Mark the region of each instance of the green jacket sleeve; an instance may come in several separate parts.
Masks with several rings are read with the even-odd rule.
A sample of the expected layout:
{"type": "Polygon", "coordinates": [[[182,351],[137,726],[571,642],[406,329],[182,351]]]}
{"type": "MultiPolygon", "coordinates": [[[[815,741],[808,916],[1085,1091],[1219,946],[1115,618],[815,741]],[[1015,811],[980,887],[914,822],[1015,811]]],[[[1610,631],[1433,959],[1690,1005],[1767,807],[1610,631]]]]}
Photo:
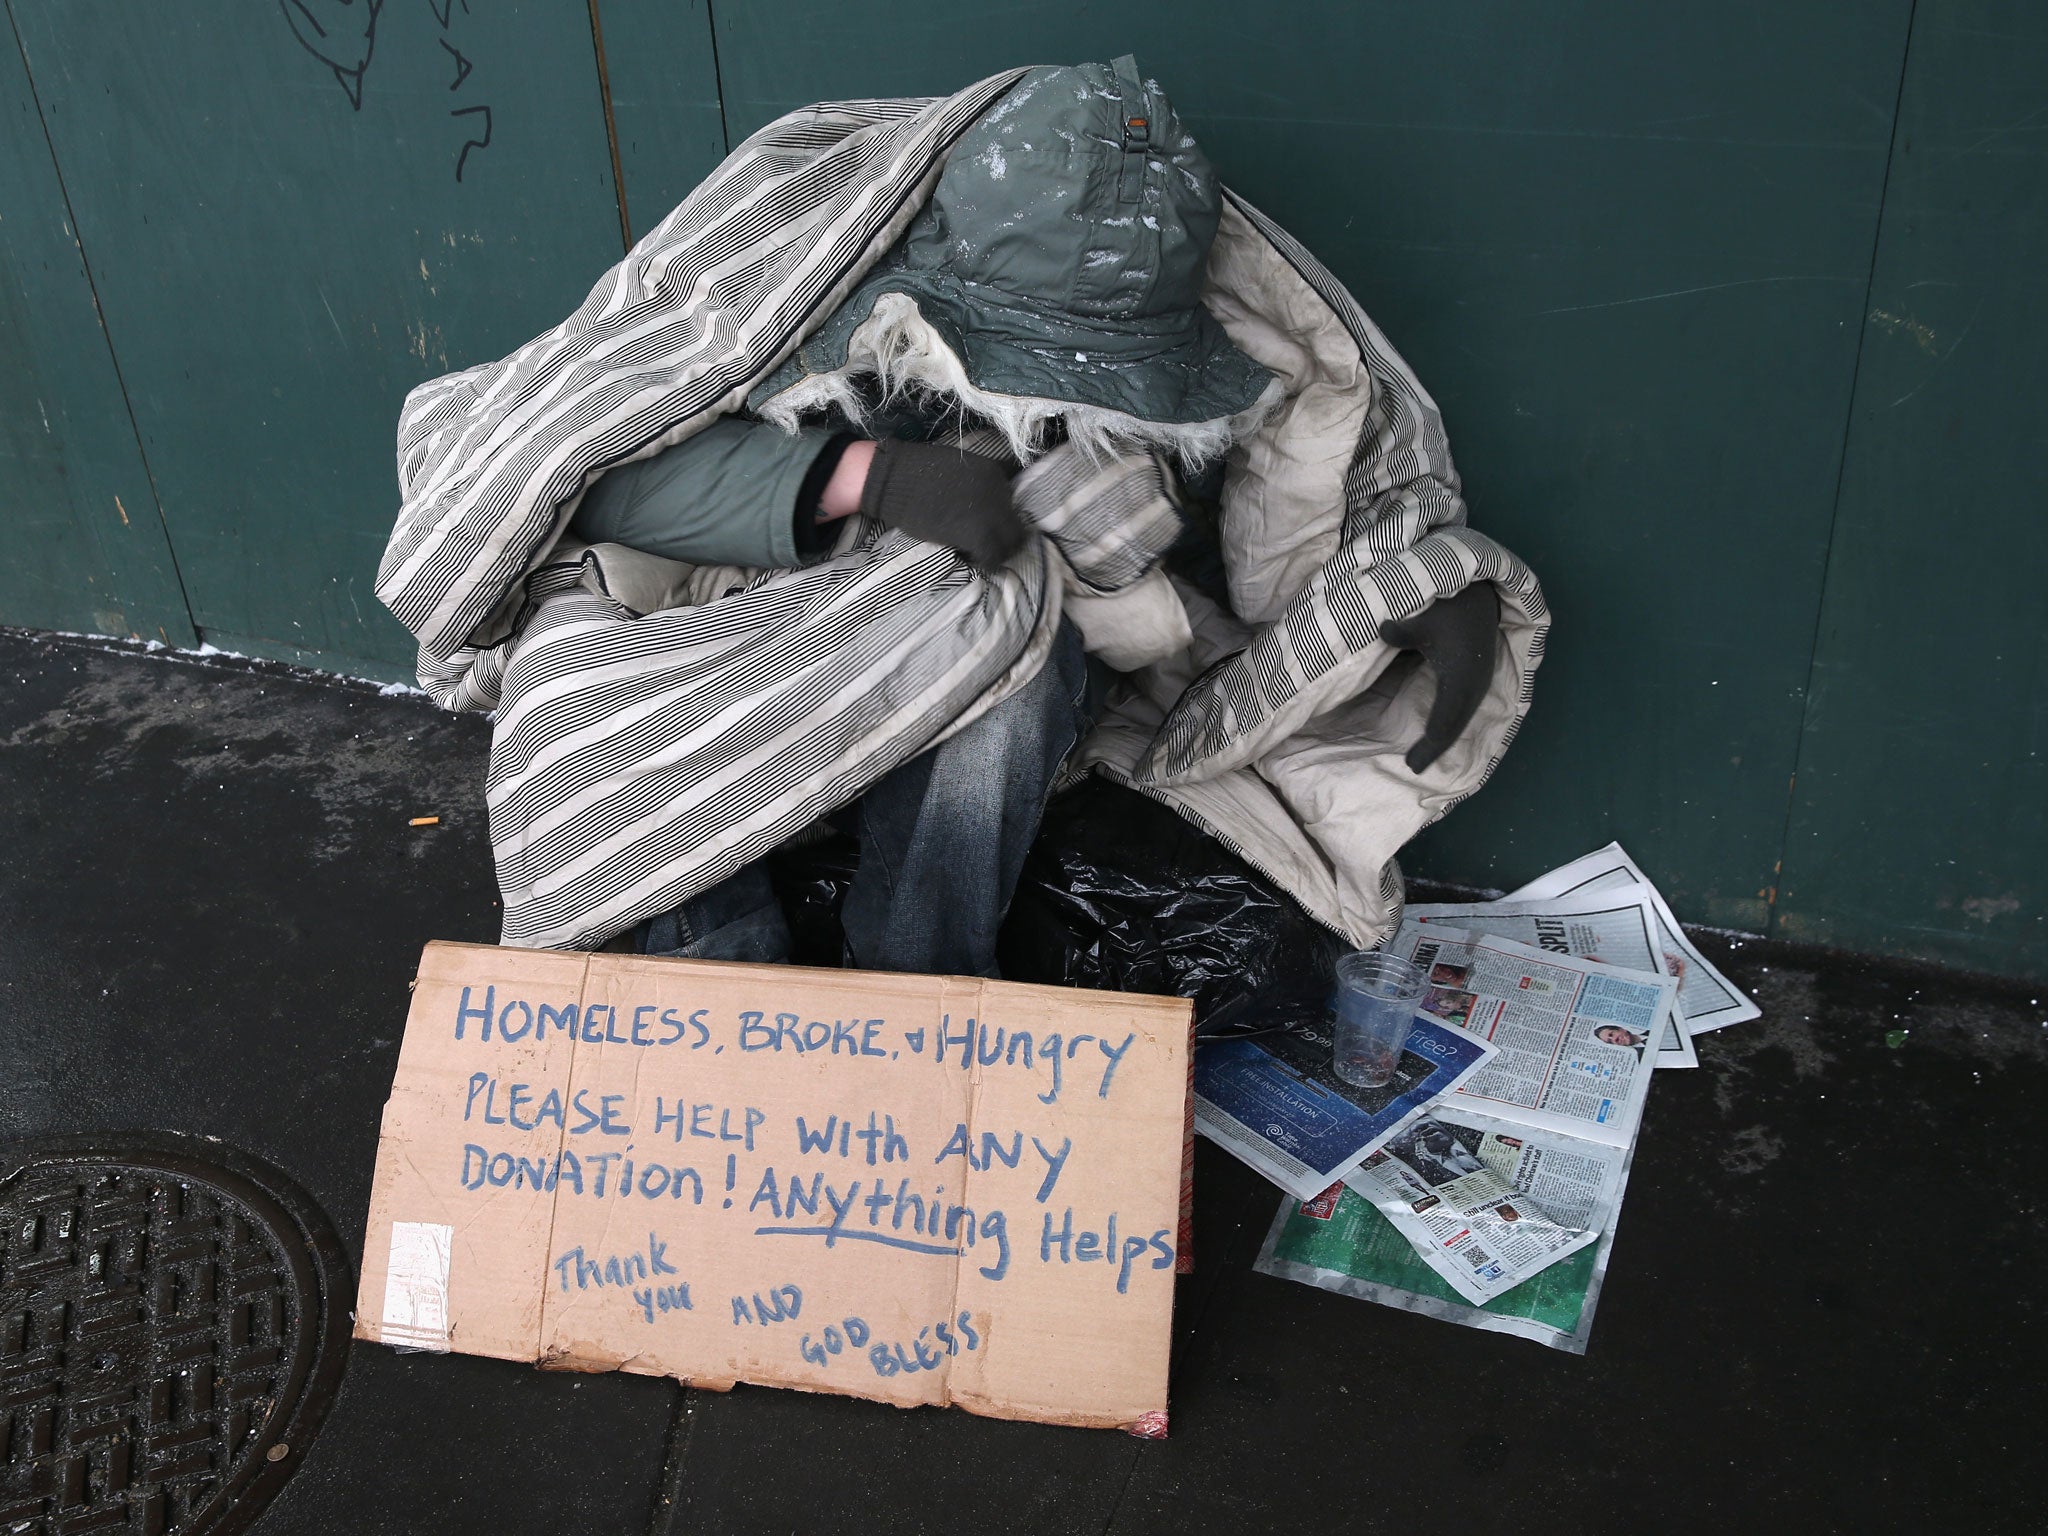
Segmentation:
{"type": "Polygon", "coordinates": [[[795,567],[812,551],[799,547],[796,520],[807,477],[835,435],[807,429],[794,437],[767,423],[726,417],[681,443],[647,459],[614,467],[589,487],[571,523],[572,534],[588,543],[611,542],[691,564],[795,567]]]}

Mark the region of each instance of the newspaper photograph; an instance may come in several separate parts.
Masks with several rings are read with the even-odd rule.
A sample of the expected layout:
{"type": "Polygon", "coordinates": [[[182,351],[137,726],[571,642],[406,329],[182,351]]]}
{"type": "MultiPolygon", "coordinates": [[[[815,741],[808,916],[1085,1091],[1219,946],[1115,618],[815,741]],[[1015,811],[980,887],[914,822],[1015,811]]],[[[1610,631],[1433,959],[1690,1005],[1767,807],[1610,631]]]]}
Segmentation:
{"type": "Polygon", "coordinates": [[[1611,1210],[1624,1154],[1573,1138],[1549,1136],[1506,1122],[1448,1112],[1411,1122],[1344,1180],[1372,1203],[1451,1287],[1474,1306],[1488,1303],[1563,1259],[1596,1242],[1611,1210]]]}
{"type": "Polygon", "coordinates": [[[1300,1200],[1310,1198],[1341,1178],[1431,1103],[1481,1071],[1497,1052],[1483,1037],[1418,1013],[1391,1081],[1381,1088],[1361,1088],[1342,1081],[1334,1073],[1329,1035],[1304,1027],[1292,1027],[1258,1036],[1203,1041],[1194,1055],[1195,1128],[1300,1200]]]}
{"type": "Polygon", "coordinates": [[[1421,1010],[1440,1021],[1490,1042],[1498,1053],[1451,1092],[1448,1103],[1466,1109],[1623,1148],[1632,1142],[1656,1063],[1654,1041],[1676,994],[1677,980],[1612,967],[1473,931],[1406,921],[1388,949],[1416,964],[1428,977],[1421,1010]]]}
{"type": "Polygon", "coordinates": [[[1678,1010],[1690,1036],[1758,1018],[1762,1010],[1706,959],[1686,936],[1659,891],[1617,842],[1567,864],[1506,895],[1504,903],[1578,898],[1593,893],[1618,894],[1631,885],[1639,885],[1648,896],[1656,916],[1659,942],[1671,964],[1669,973],[1679,977],[1678,1010]]]}
{"type": "MultiPolygon", "coordinates": [[[[1597,1182],[1611,1192],[1581,1219],[1600,1230],[1600,1237],[1481,1306],[1467,1301],[1372,1202],[1344,1182],[1308,1202],[1283,1197],[1255,1266],[1259,1272],[1464,1326],[1518,1337],[1573,1354],[1585,1354],[1612,1246],[1631,1153],[1537,1132],[1514,1131],[1528,1143],[1541,1147],[1555,1145],[1568,1156],[1586,1156],[1602,1166],[1597,1182]]],[[[1549,1199],[1568,1211],[1569,1192],[1552,1186],[1549,1199]]],[[[1597,1181],[1583,1169],[1569,1181],[1583,1188],[1597,1181]]],[[[1530,1197],[1543,1185],[1531,1182],[1530,1197]]]]}
{"type": "MultiPolygon", "coordinates": [[[[1417,904],[1406,908],[1406,920],[1447,925],[1509,939],[1535,948],[1658,976],[1680,977],[1682,964],[1660,938],[1658,917],[1647,887],[1629,887],[1544,901],[1502,901],[1474,904],[1417,904]]],[[[1668,1011],[1659,1033],[1658,1068],[1696,1067],[1699,1060],[1676,1004],[1668,1011]]]]}

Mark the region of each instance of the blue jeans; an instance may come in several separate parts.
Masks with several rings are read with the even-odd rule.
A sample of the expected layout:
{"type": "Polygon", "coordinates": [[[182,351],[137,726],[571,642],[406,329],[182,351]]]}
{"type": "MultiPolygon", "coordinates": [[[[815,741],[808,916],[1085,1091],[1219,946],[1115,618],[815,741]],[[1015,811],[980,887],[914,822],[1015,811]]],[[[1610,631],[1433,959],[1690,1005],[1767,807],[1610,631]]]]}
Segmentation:
{"type": "MultiPolygon", "coordinates": [[[[872,785],[850,810],[860,846],[859,865],[842,907],[848,965],[869,970],[995,976],[996,936],[1038,827],[1048,792],[1065,758],[1092,723],[1099,675],[1070,623],[1063,622],[1043,668],[1026,686],[940,745],[901,765],[872,785]]],[[[635,938],[641,953],[762,962],[787,961],[792,940],[763,863],[757,862],[644,925],[635,938]]]]}

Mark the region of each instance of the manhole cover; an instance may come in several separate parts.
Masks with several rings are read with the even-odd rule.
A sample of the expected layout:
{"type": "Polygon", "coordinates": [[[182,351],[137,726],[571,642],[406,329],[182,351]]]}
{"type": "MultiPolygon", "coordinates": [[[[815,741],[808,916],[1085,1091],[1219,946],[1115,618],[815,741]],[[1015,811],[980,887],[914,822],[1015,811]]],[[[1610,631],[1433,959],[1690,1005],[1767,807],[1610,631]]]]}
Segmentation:
{"type": "Polygon", "coordinates": [[[211,1143],[161,1136],[65,1138],[0,1149],[0,1536],[124,1532],[225,1536],[253,1520],[301,1459],[335,1389],[347,1346],[347,1270],[338,1241],[314,1202],[274,1170],[211,1143]]]}

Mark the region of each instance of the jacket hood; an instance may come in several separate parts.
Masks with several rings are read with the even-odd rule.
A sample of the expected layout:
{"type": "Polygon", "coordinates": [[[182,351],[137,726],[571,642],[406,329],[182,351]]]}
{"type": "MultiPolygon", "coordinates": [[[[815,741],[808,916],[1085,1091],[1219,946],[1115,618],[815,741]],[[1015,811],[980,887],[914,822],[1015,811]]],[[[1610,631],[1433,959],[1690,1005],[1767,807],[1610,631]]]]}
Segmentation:
{"type": "Polygon", "coordinates": [[[780,420],[827,399],[845,405],[839,382],[850,375],[877,375],[885,386],[947,394],[1004,429],[1021,456],[1029,454],[1054,418],[1085,438],[1173,447],[1190,464],[1215,455],[1250,424],[1275,379],[1234,344],[1201,300],[1223,195],[1213,169],[1155,81],[1142,81],[1129,55],[1114,63],[1033,69],[955,144],[926,206],[898,242],[761,393],[760,407],[780,420]]]}

